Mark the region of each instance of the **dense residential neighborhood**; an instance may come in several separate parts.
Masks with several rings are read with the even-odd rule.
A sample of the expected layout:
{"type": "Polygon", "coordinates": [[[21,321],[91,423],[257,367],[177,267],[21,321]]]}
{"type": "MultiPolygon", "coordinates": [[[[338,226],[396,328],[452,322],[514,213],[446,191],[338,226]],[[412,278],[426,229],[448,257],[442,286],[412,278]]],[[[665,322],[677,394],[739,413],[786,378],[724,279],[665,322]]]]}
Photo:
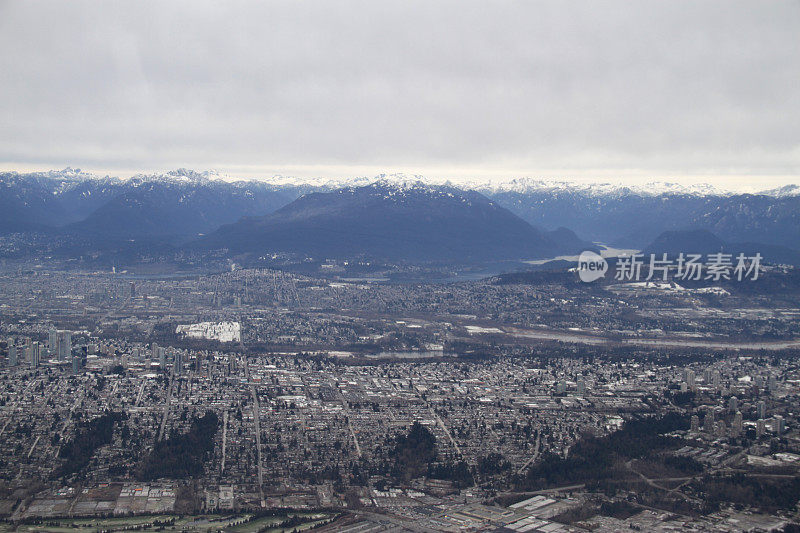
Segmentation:
{"type": "Polygon", "coordinates": [[[357,530],[389,520],[409,529],[452,530],[493,527],[522,530],[639,524],[723,524],[746,517],[759,527],[791,519],[794,508],[739,500],[729,494],[713,509],[698,504],[709,495],[709,480],[744,475],[759,482],[784,483],[800,468],[798,428],[800,373],[790,335],[800,316],[782,303],[789,295],[747,302],[736,296],[640,287],[571,285],[562,279],[523,281],[503,277],[452,284],[396,284],[303,277],[285,272],[235,269],[215,275],[141,278],[122,273],[35,271],[4,272],[2,302],[5,364],[0,375],[1,511],[13,521],[41,517],[278,509],[346,511],[333,522],[357,530]],[[649,451],[614,459],[611,487],[598,491],[596,473],[578,471],[574,484],[559,475],[591,441],[624,438],[632,424],[668,418],[672,425],[642,430],[672,440],[649,451]],[[752,335],[736,335],[745,319],[752,335]],[[760,306],[745,314],[737,305],[760,306]]]}

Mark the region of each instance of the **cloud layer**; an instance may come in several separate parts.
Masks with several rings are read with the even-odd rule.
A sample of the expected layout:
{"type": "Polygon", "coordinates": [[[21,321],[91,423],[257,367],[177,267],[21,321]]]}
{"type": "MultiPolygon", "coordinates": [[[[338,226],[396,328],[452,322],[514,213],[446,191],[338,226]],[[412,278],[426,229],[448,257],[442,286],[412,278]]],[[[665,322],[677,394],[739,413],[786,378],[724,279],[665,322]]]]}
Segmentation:
{"type": "Polygon", "coordinates": [[[0,2],[0,162],[50,166],[73,165],[104,168],[146,168],[179,166],[264,169],[388,168],[415,171],[471,168],[485,174],[638,169],[656,176],[671,173],[800,174],[800,3],[796,2],[430,2],[41,2],[0,2]]]}

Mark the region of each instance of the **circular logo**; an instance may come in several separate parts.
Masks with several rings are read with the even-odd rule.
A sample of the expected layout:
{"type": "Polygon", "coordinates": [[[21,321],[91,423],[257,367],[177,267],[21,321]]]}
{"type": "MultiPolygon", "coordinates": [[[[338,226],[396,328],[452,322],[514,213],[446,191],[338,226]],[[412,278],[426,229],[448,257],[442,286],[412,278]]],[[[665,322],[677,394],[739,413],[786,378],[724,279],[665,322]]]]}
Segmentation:
{"type": "Polygon", "coordinates": [[[592,251],[583,251],[578,258],[578,265],[577,269],[579,274],[580,279],[584,282],[591,282],[603,277],[608,269],[608,263],[602,256],[592,251]]]}

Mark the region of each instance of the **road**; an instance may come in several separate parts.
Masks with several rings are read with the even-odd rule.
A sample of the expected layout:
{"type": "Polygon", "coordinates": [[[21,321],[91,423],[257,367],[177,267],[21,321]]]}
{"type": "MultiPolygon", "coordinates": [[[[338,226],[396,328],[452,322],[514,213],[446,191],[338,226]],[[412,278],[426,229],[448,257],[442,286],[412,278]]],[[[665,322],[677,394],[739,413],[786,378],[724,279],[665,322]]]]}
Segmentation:
{"type": "Polygon", "coordinates": [[[702,504],[702,501],[688,496],[677,488],[671,489],[658,484],[654,480],[647,477],[633,468],[632,464],[633,460],[630,460],[625,463],[626,468],[635,474],[647,484],[652,487],[675,495],[687,501],[693,502],[697,504],[702,504]]]}
{"type": "Polygon", "coordinates": [[[142,381],[135,403],[135,407],[139,406],[141,402],[141,400],[145,386],[146,381],[142,381]]]}
{"type": "Polygon", "coordinates": [[[223,414],[223,429],[222,448],[221,452],[222,456],[221,463],[221,469],[220,471],[221,475],[224,475],[225,467],[226,449],[227,439],[227,434],[228,420],[229,414],[227,410],[223,414]]]}
{"type": "Polygon", "coordinates": [[[32,445],[29,450],[28,455],[27,453],[27,458],[30,458],[32,455],[34,450],[40,439],[40,436],[37,435],[32,445]]]}
{"type": "Polygon", "coordinates": [[[358,457],[361,458],[362,454],[362,451],[352,424],[351,419],[351,413],[348,405],[346,400],[342,394],[337,387],[337,392],[346,417],[347,422],[350,434],[351,434],[358,457]]]}
{"type": "Polygon", "coordinates": [[[510,492],[498,493],[497,496],[506,496],[510,495],[517,496],[525,496],[530,497],[538,495],[579,490],[585,488],[585,484],[575,484],[573,485],[562,486],[534,491],[510,492]]]}
{"type": "Polygon", "coordinates": [[[452,436],[449,430],[441,418],[431,406],[425,398],[424,399],[415,385],[414,390],[420,400],[424,402],[428,410],[432,415],[457,453],[459,457],[463,456],[460,448],[452,436]]]}
{"type": "Polygon", "coordinates": [[[162,421],[157,438],[157,441],[163,440],[165,434],[165,430],[169,415],[171,401],[173,392],[174,382],[174,377],[171,373],[170,380],[164,410],[162,421]]]}
{"type": "Polygon", "coordinates": [[[245,357],[245,365],[246,377],[249,384],[253,402],[253,415],[255,434],[256,450],[256,454],[258,469],[258,478],[259,492],[261,500],[261,505],[264,506],[265,502],[263,490],[263,467],[261,447],[260,414],[260,404],[255,385],[251,380],[250,376],[249,363],[245,357]]]}
{"type": "Polygon", "coordinates": [[[429,408],[430,412],[432,413],[436,420],[438,424],[441,428],[456,451],[459,457],[463,456],[460,448],[452,436],[447,427],[442,420],[438,414],[434,410],[429,408]]]}
{"type": "Polygon", "coordinates": [[[541,436],[541,432],[537,430],[537,439],[536,439],[534,451],[532,455],[521,468],[517,472],[518,475],[522,475],[529,466],[531,464],[538,458],[540,451],[541,436]]]}

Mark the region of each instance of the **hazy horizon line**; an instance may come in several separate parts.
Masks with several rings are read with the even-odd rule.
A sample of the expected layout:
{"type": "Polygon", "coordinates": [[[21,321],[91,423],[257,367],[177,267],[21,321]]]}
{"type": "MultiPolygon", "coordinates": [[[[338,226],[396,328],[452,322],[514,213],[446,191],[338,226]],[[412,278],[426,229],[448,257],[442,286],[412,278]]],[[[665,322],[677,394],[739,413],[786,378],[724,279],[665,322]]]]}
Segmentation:
{"type": "Polygon", "coordinates": [[[360,181],[366,179],[377,179],[381,176],[401,176],[416,177],[433,182],[504,184],[514,180],[534,180],[558,183],[566,182],[578,185],[598,185],[641,186],[653,183],[677,184],[683,186],[709,185],[722,191],[739,192],[756,192],[792,185],[800,185],[800,174],[724,172],[678,172],[648,171],[641,169],[549,169],[527,170],[450,166],[426,166],[414,168],[404,166],[348,165],[229,165],[177,164],[173,165],[136,167],[70,164],[56,165],[9,162],[0,164],[0,172],[16,172],[22,174],[54,171],[58,172],[70,168],[100,177],[113,177],[121,179],[129,179],[137,175],[159,175],[182,169],[214,173],[226,181],[274,181],[279,179],[311,182],[328,181],[360,181]]]}

